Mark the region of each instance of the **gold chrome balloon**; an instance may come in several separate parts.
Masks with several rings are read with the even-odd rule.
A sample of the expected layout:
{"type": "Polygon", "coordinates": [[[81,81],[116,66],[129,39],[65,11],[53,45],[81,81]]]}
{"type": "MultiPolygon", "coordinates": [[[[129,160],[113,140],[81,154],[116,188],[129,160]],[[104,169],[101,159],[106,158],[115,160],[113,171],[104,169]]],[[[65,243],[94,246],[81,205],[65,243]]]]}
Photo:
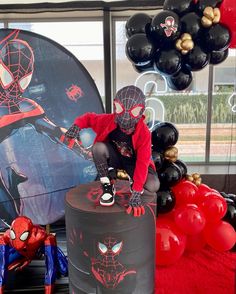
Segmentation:
{"type": "Polygon", "coordinates": [[[201,22],[204,27],[209,27],[213,25],[214,24],[219,23],[221,15],[220,13],[220,9],[218,8],[213,8],[209,6],[210,7],[206,7],[203,12],[203,16],[201,20],[201,22]]]}
{"type": "Polygon", "coordinates": [[[194,46],[194,41],[193,43],[192,38],[190,34],[186,33],[182,34],[180,39],[177,40],[175,45],[177,50],[182,51],[180,52],[184,55],[186,54],[191,50],[192,50],[194,46]]]}
{"type": "Polygon", "coordinates": [[[201,177],[199,173],[194,173],[191,175],[186,175],[186,179],[190,181],[196,185],[197,186],[199,186],[202,182],[202,181],[201,177]]]}
{"type": "Polygon", "coordinates": [[[164,158],[171,162],[175,162],[178,158],[178,149],[176,147],[172,146],[170,147],[168,147],[164,152],[164,158]]]}
{"type": "Polygon", "coordinates": [[[117,172],[117,178],[121,180],[128,180],[129,178],[129,177],[126,171],[124,170],[122,170],[118,169],[117,172]]]}

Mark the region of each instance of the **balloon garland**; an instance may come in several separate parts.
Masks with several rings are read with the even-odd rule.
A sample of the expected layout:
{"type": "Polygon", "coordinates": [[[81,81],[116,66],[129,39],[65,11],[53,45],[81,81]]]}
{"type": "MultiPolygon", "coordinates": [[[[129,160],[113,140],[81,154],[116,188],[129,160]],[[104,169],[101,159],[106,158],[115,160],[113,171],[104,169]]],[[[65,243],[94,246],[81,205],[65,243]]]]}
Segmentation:
{"type": "Polygon", "coordinates": [[[192,79],[192,71],[199,71],[209,64],[218,64],[224,61],[228,55],[228,48],[236,48],[236,7],[231,0],[164,0],[163,10],[152,18],[147,13],[137,13],[130,17],[126,24],[126,34],[128,39],[126,45],[126,54],[137,72],[142,72],[150,70],[154,70],[165,76],[169,87],[174,90],[183,90],[190,86],[192,79]]]}
{"type": "Polygon", "coordinates": [[[236,243],[236,195],[232,194],[220,193],[203,183],[200,174],[196,173],[189,175],[187,171],[187,165],[182,161],[178,159],[178,149],[174,145],[177,143],[179,134],[174,124],[167,122],[158,122],[152,129],[152,150],[153,158],[161,184],[159,191],[157,193],[157,206],[156,213],[157,217],[156,228],[156,264],[166,266],[172,264],[178,260],[186,251],[195,252],[199,251],[207,245],[219,251],[226,251],[232,249],[236,243]]]}

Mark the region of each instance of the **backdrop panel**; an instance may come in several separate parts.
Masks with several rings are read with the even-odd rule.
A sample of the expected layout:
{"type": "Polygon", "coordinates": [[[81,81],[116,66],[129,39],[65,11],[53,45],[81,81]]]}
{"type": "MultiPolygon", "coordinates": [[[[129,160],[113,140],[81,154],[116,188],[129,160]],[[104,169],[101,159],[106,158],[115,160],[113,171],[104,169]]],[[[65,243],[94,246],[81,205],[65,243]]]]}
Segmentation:
{"type": "MultiPolygon", "coordinates": [[[[60,141],[61,136],[72,123],[75,117],[89,111],[100,113],[104,112],[100,96],[94,82],[85,68],[72,54],[63,47],[52,40],[31,32],[6,29],[1,29],[0,34],[0,217],[9,222],[19,214],[24,214],[31,218],[34,223],[45,224],[51,223],[64,216],[64,197],[67,190],[73,186],[94,180],[96,176],[96,170],[88,152],[76,144],[72,149],[60,141]]],[[[84,145],[88,146],[93,143],[94,133],[89,129],[82,134],[84,145]]]]}

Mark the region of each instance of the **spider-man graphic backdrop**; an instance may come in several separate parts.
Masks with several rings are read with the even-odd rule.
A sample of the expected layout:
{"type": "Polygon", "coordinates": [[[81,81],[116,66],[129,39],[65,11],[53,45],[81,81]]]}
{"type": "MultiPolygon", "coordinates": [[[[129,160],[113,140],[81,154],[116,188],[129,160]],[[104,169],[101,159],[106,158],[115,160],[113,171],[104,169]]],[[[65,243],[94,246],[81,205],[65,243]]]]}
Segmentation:
{"type": "MultiPolygon", "coordinates": [[[[57,43],[45,37],[28,31],[5,29],[0,29],[0,36],[0,218],[10,223],[18,214],[28,216],[34,223],[45,224],[51,223],[64,216],[64,198],[67,190],[76,185],[94,180],[96,176],[96,170],[88,148],[81,147],[78,143],[70,147],[60,139],[72,123],[75,117],[89,111],[100,113],[104,112],[100,96],[92,79],[80,62],[67,50],[57,43]]],[[[81,140],[87,147],[93,143],[94,135],[91,130],[85,130],[81,140]]]]}

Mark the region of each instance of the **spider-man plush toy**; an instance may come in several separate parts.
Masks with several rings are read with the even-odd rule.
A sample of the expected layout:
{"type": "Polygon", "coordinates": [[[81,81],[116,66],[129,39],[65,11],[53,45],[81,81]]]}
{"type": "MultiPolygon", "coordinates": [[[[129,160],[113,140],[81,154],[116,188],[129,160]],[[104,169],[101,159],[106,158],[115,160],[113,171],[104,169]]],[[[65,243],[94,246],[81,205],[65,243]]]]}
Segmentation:
{"type": "Polygon", "coordinates": [[[124,169],[129,176],[131,187],[131,195],[126,212],[129,214],[133,212],[133,216],[139,216],[145,213],[142,198],[142,194],[145,189],[147,193],[155,194],[159,187],[159,180],[155,171],[155,166],[151,158],[151,137],[150,132],[145,123],[143,114],[145,109],[145,96],[141,90],[134,86],[126,86],[118,91],[114,100],[114,114],[102,114],[88,113],[76,118],[70,129],[65,133],[65,137],[71,142],[75,139],[80,140],[79,131],[84,128],[92,128],[97,134],[92,150],[93,157],[103,189],[103,193],[100,199],[100,204],[104,206],[110,206],[114,204],[114,195],[115,197],[114,183],[111,174],[113,169],[124,169]]]}
{"type": "Polygon", "coordinates": [[[68,263],[67,259],[56,243],[56,237],[52,234],[48,234],[43,228],[38,225],[34,225],[28,217],[20,216],[15,219],[12,223],[10,229],[0,236],[0,294],[4,292],[4,287],[8,270],[21,270],[30,263],[33,259],[37,259],[44,255],[46,268],[45,277],[45,294],[49,294],[53,293],[53,287],[57,276],[62,275],[66,276],[68,273],[68,263]]]}

